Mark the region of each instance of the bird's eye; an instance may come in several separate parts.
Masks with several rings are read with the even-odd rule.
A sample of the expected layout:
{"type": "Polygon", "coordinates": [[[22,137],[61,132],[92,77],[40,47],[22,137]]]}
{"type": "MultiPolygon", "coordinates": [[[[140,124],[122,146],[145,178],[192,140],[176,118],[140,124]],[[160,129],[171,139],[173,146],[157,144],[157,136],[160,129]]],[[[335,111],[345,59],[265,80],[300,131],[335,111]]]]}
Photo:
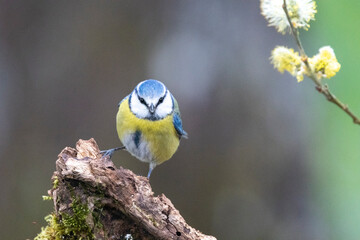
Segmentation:
{"type": "Polygon", "coordinates": [[[162,97],[159,99],[159,103],[162,103],[164,101],[164,97],[162,97]]]}
{"type": "Polygon", "coordinates": [[[139,98],[139,99],[141,103],[145,103],[145,102],[144,98],[139,98]]]}

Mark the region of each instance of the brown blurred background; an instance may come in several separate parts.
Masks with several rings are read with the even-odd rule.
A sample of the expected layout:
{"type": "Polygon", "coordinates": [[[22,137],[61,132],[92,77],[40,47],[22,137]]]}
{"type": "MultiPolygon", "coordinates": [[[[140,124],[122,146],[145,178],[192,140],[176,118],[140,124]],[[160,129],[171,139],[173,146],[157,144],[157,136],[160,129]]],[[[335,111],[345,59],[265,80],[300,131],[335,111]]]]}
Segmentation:
{"type": "MultiPolygon", "coordinates": [[[[45,223],[43,217],[52,211],[52,204],[41,199],[51,186],[50,179],[54,170],[58,153],[66,146],[74,146],[78,139],[94,138],[102,150],[120,145],[115,129],[115,117],[118,102],[130,92],[142,80],[153,78],[164,82],[179,102],[184,128],[189,134],[189,139],[182,141],[179,149],[172,159],[154,170],[151,181],[154,192],[168,196],[190,225],[220,239],[272,239],[280,240],[329,239],[333,236],[344,236],[345,228],[336,228],[338,216],[330,208],[323,207],[327,192],[320,192],[331,173],[319,171],[329,163],[318,151],[331,152],[332,148],[326,145],[320,147],[319,142],[331,139],[331,125],[326,125],[327,114],[335,114],[342,125],[350,125],[348,132],[355,132],[350,121],[314,91],[310,80],[299,84],[288,74],[281,75],[272,68],[268,60],[271,50],[277,45],[295,46],[289,35],[283,36],[267,25],[259,10],[259,1],[233,0],[223,1],[209,0],[189,1],[140,1],[136,0],[107,1],[1,1],[0,18],[0,239],[32,239],[45,223]]],[[[148,167],[125,152],[114,154],[113,160],[116,165],[128,168],[141,175],[146,175],[148,167]]],[[[320,41],[331,43],[336,52],[336,43],[323,41],[332,37],[317,38],[317,34],[322,28],[314,23],[310,32],[304,32],[304,42],[314,54],[320,46],[320,41]]],[[[341,239],[353,239],[360,232],[356,229],[353,234],[341,239]]]]}

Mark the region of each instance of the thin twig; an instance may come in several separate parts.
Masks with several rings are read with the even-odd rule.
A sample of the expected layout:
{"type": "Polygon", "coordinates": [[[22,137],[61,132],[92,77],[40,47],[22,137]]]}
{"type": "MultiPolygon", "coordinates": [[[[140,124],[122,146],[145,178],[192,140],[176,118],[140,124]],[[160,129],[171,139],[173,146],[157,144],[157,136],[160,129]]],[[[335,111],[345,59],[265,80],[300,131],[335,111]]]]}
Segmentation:
{"type": "Polygon", "coordinates": [[[335,104],[336,105],[352,118],[353,122],[360,125],[360,119],[349,109],[348,105],[347,105],[343,103],[338,99],[335,96],[330,90],[328,86],[329,85],[324,85],[321,83],[321,79],[318,78],[311,67],[308,61],[308,57],[305,52],[300,40],[298,30],[293,26],[289,13],[287,9],[287,5],[286,0],[284,0],[283,7],[283,9],[286,15],[287,19],[289,23],[291,32],[299,49],[302,59],[307,69],[310,74],[309,78],[316,84],[316,89],[325,96],[327,100],[335,104]]]}

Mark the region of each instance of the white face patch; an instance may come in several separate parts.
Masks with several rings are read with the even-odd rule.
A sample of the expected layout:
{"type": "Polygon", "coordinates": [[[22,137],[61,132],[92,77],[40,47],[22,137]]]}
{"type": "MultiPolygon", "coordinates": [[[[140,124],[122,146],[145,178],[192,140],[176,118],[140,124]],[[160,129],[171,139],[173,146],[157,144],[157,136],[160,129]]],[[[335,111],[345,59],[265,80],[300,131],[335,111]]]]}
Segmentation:
{"type": "Polygon", "coordinates": [[[163,102],[158,105],[155,112],[160,118],[163,118],[172,113],[174,107],[173,106],[173,101],[170,92],[167,90],[165,97],[163,100],[163,102]]]}
{"type": "Polygon", "coordinates": [[[165,118],[168,115],[172,113],[174,107],[173,102],[173,98],[172,100],[171,93],[166,89],[165,95],[159,96],[148,97],[144,96],[145,97],[139,97],[136,90],[134,90],[131,95],[130,102],[130,108],[133,113],[139,118],[153,120],[157,120],[165,118]],[[153,105],[154,111],[152,114],[150,110],[153,105]]]}
{"type": "Polygon", "coordinates": [[[141,103],[135,91],[133,91],[131,95],[130,102],[130,108],[133,113],[139,118],[146,118],[146,116],[148,116],[150,112],[149,112],[148,108],[145,104],[141,103]]]}

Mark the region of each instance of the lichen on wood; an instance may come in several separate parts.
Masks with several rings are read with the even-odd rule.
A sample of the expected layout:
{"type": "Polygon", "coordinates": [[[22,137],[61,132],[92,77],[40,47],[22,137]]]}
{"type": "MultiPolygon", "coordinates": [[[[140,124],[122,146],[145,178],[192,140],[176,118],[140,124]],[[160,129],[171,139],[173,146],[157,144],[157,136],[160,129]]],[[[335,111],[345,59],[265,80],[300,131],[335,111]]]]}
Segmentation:
{"type": "Polygon", "coordinates": [[[76,149],[67,147],[60,153],[56,162],[56,170],[52,176],[53,188],[48,191],[49,197],[54,202],[54,212],[46,217],[48,224],[35,239],[37,240],[50,239],[56,240],[61,239],[140,239],[149,240],[153,239],[206,240],[215,240],[215,237],[205,235],[188,225],[178,211],[164,194],[155,197],[147,178],[135,174],[129,170],[121,167],[117,168],[109,158],[102,157],[94,139],[89,140],[79,140],[76,145],[76,149]]]}

